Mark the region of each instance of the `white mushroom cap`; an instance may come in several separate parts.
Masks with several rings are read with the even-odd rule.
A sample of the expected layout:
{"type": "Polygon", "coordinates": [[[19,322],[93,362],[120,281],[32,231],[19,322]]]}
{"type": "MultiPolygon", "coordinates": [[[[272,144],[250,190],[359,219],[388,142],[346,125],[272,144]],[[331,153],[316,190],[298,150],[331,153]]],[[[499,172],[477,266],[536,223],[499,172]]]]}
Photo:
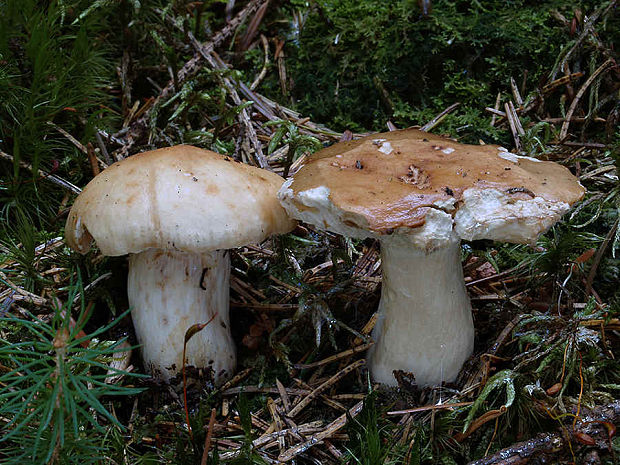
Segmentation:
{"type": "Polygon", "coordinates": [[[135,155],[112,165],[93,179],[76,200],[67,220],[65,233],[68,245],[84,254],[93,239],[104,255],[115,256],[139,252],[149,248],[158,248],[200,253],[259,242],[271,235],[290,231],[295,225],[277,201],[276,193],[283,181],[281,177],[268,171],[243,164],[213,152],[186,145],[180,145],[135,155]]]}

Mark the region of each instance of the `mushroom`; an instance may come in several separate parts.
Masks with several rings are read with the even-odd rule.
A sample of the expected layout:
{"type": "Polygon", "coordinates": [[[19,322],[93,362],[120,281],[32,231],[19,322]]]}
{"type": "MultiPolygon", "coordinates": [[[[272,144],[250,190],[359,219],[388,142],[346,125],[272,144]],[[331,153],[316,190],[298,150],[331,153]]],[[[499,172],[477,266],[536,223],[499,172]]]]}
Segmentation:
{"type": "Polygon", "coordinates": [[[380,241],[383,278],[378,320],[372,334],[375,342],[368,355],[370,372],[375,381],[396,386],[393,370],[412,372],[419,385],[431,385],[455,379],[465,361],[473,352],[474,330],[469,299],[465,288],[460,258],[460,240],[492,239],[518,243],[534,243],[539,234],[553,225],[584,193],[584,189],[566,168],[555,163],[515,155],[496,145],[466,145],[414,129],[409,129],[368,136],[356,141],[342,142],[315,153],[293,178],[286,181],[278,193],[279,200],[291,216],[322,229],[357,238],[373,237],[380,241]]]}
{"type": "Polygon", "coordinates": [[[235,161],[231,158],[190,146],[180,145],[137,154],[112,165],[93,179],[75,201],[67,220],[65,232],[68,245],[81,253],[87,253],[93,239],[103,255],[114,256],[129,254],[128,297],[136,335],[145,365],[156,376],[167,379],[177,373],[182,365],[182,352],[185,333],[192,325],[213,320],[187,343],[186,363],[198,367],[212,367],[217,383],[231,375],[236,365],[236,354],[230,331],[229,314],[229,291],[230,259],[227,249],[261,241],[271,235],[290,231],[295,225],[277,201],[276,192],[283,182],[281,177],[273,173],[235,161]]]}

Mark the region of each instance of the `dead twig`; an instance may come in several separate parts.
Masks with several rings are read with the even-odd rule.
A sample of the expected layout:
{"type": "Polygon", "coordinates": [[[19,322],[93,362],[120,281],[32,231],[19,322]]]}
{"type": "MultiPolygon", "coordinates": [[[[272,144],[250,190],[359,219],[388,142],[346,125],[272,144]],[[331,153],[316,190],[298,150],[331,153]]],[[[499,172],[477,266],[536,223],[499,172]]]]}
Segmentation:
{"type": "Polygon", "coordinates": [[[344,368],[344,369],[338,372],[311,392],[290,410],[288,414],[289,417],[293,418],[315,399],[326,389],[351,372],[365,364],[367,360],[361,359],[344,368]]]}
{"type": "Polygon", "coordinates": [[[206,465],[207,463],[208,455],[211,443],[212,434],[213,432],[216,414],[216,409],[212,408],[206,437],[205,442],[203,453],[201,459],[201,465],[206,465]]]}
{"type": "Polygon", "coordinates": [[[614,426],[620,419],[620,400],[613,403],[598,407],[584,413],[574,427],[570,426],[563,427],[563,433],[542,433],[531,439],[517,443],[507,448],[501,450],[490,456],[469,463],[469,465],[517,465],[529,463],[533,463],[534,459],[539,459],[541,463],[558,463],[561,454],[575,447],[583,446],[594,447],[600,449],[609,449],[611,437],[609,425],[614,426]]]}
{"type": "Polygon", "coordinates": [[[560,140],[564,140],[568,133],[568,129],[573,115],[581,98],[585,92],[598,76],[615,65],[615,61],[610,58],[595,70],[592,74],[580,88],[572,102],[566,114],[565,120],[560,131],[559,138],[560,140]]]}
{"type": "Polygon", "coordinates": [[[250,86],[249,89],[253,91],[257,87],[267,74],[267,69],[270,62],[269,57],[269,46],[267,38],[261,33],[261,41],[263,46],[264,52],[264,63],[262,68],[260,72],[250,86]]]}
{"type": "Polygon", "coordinates": [[[428,132],[439,124],[445,117],[459,106],[461,102],[456,102],[448,107],[430,121],[424,125],[420,129],[421,131],[428,132]]]}
{"type": "Polygon", "coordinates": [[[341,359],[346,358],[357,353],[365,351],[371,347],[375,342],[369,342],[369,343],[357,346],[350,349],[331,356],[319,361],[307,364],[295,364],[293,368],[300,369],[306,369],[313,368],[328,364],[341,359]]]}
{"type": "Polygon", "coordinates": [[[510,101],[505,104],[506,119],[507,118],[515,143],[515,147],[517,151],[521,150],[520,136],[524,135],[524,130],[522,126],[512,101],[510,101]]]}
{"type": "MultiPolygon", "coordinates": [[[[42,179],[45,179],[55,184],[76,194],[80,194],[82,189],[65,180],[55,175],[45,171],[41,169],[38,169],[42,179]]],[[[14,162],[14,157],[0,150],[0,157],[12,162],[14,162]]],[[[25,162],[19,161],[20,168],[21,167],[28,170],[34,173],[33,167],[25,162]]]]}
{"type": "Polygon", "coordinates": [[[312,436],[304,442],[290,448],[278,456],[278,460],[282,462],[288,462],[298,455],[302,453],[323,440],[332,436],[337,431],[346,425],[348,418],[353,418],[360,413],[364,404],[362,400],[356,404],[346,413],[339,417],[331,423],[322,431],[312,436]]]}

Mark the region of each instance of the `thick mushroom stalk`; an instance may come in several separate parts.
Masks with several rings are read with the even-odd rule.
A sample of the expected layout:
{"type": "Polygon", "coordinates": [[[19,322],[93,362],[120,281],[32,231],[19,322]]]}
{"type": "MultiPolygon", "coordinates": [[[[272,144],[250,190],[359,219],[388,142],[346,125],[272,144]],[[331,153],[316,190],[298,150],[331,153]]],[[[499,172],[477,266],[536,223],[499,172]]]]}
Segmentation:
{"type": "Polygon", "coordinates": [[[187,342],[185,364],[199,367],[210,367],[213,371],[216,382],[229,377],[233,372],[236,361],[236,354],[229,323],[229,293],[230,259],[225,250],[201,254],[159,249],[148,249],[130,256],[128,282],[128,297],[137,340],[142,347],[144,361],[149,370],[166,379],[181,371],[183,347],[186,332],[192,325],[211,322],[187,342]]]}
{"type": "Polygon", "coordinates": [[[464,284],[460,256],[459,242],[456,238],[447,245],[429,252],[412,246],[405,238],[381,238],[381,254],[383,277],[378,320],[373,332],[373,338],[376,342],[368,354],[369,367],[375,381],[391,385],[396,382],[392,371],[397,368],[412,373],[426,384],[439,384],[443,381],[455,379],[465,360],[471,355],[473,348],[474,329],[469,300],[464,284]]]}

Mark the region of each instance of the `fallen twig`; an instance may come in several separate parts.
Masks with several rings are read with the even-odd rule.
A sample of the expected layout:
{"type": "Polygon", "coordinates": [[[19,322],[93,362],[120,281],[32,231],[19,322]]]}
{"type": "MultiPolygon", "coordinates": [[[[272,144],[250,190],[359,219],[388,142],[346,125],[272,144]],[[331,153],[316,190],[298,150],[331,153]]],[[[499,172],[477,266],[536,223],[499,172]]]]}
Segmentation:
{"type": "Polygon", "coordinates": [[[615,63],[614,59],[609,59],[597,68],[581,87],[572,102],[566,114],[564,122],[560,131],[559,138],[561,140],[565,139],[568,133],[568,130],[572,117],[581,98],[585,92],[598,76],[612,67],[615,63]]]}
{"type": "Polygon", "coordinates": [[[328,425],[325,430],[314,435],[304,442],[290,448],[278,456],[278,461],[285,462],[292,460],[296,456],[304,452],[321,441],[332,436],[337,431],[347,424],[347,418],[353,418],[359,414],[363,408],[364,402],[361,401],[356,404],[347,412],[328,425]]]}
{"type": "Polygon", "coordinates": [[[540,463],[558,463],[559,455],[569,450],[570,446],[577,447],[585,445],[600,449],[609,449],[611,437],[610,430],[605,426],[608,424],[612,425],[620,421],[620,400],[610,404],[592,409],[581,416],[582,421],[578,421],[575,428],[568,426],[562,428],[567,435],[559,433],[542,433],[531,439],[517,443],[507,448],[501,450],[490,456],[469,463],[469,465],[517,465],[529,463],[534,459],[540,459],[540,463]],[[584,438],[592,439],[585,444],[584,438]]]}
{"type": "MultiPolygon", "coordinates": [[[[82,189],[65,180],[53,174],[47,172],[39,168],[38,171],[41,175],[42,178],[47,180],[60,186],[76,194],[80,194],[82,189]]],[[[9,161],[14,162],[14,157],[0,150],[0,157],[1,157],[9,161]]],[[[20,161],[19,166],[32,172],[34,171],[32,166],[24,162],[20,161]]]]}

